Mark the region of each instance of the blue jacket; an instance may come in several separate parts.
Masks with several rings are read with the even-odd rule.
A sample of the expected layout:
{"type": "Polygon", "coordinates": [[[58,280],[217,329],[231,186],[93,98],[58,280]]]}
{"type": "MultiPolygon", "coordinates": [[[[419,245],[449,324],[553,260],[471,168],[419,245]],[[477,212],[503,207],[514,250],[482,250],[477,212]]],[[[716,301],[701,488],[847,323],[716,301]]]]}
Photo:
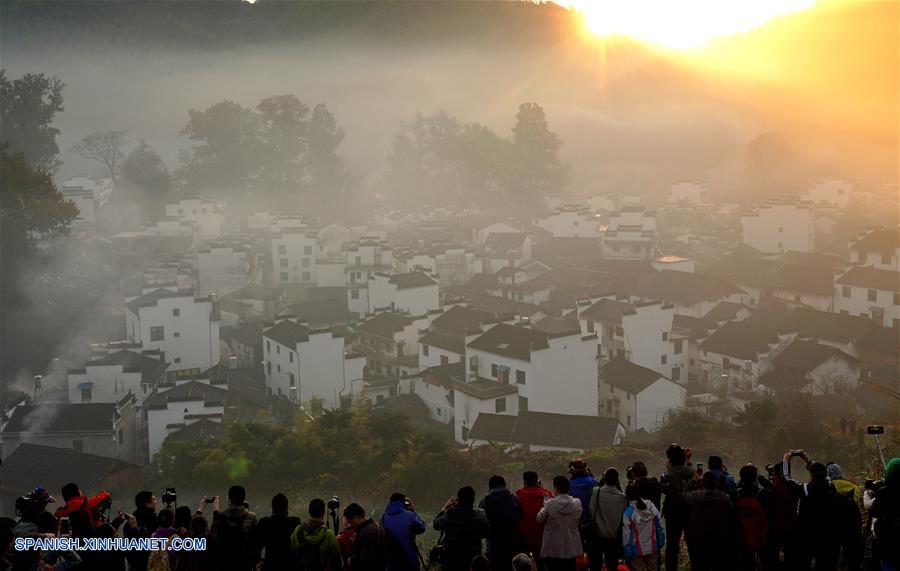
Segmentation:
{"type": "Polygon", "coordinates": [[[593,489],[598,486],[598,480],[591,475],[583,475],[571,479],[570,486],[569,495],[580,500],[582,507],[581,522],[590,521],[589,505],[593,489]]]}
{"type": "Polygon", "coordinates": [[[724,487],[723,491],[730,494],[736,491],[737,489],[736,483],[733,477],[730,473],[726,472],[722,469],[714,469],[709,471],[719,480],[724,474],[724,487]]]}
{"type": "Polygon", "coordinates": [[[403,501],[393,501],[388,504],[382,517],[381,522],[384,529],[390,535],[392,540],[388,555],[388,571],[416,571],[420,569],[418,552],[415,542],[415,536],[425,532],[426,525],[419,515],[407,508],[403,501]]]}

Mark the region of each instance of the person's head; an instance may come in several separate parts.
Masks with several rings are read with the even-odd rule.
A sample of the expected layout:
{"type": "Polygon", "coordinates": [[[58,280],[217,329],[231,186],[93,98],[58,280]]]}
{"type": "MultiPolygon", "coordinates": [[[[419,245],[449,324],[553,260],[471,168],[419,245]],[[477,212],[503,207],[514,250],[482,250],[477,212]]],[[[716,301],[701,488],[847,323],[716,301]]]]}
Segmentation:
{"type": "Polygon", "coordinates": [[[825,465],[819,462],[813,462],[809,467],[810,478],[812,483],[823,483],[828,479],[827,469],[825,465]]]}
{"type": "Polygon", "coordinates": [[[759,474],[758,468],[752,464],[748,463],[742,467],[739,472],[739,478],[741,483],[745,485],[755,485],[757,482],[759,474]]]}
{"type": "Polygon", "coordinates": [[[61,490],[62,496],[64,501],[67,502],[72,499],[83,495],[82,491],[77,484],[73,483],[68,483],[63,486],[61,490]]]}
{"type": "Polygon", "coordinates": [[[536,568],[534,561],[531,556],[525,553],[519,553],[512,558],[512,567],[513,571],[534,571],[536,568]]]}
{"type": "Polygon", "coordinates": [[[288,500],[287,496],[282,493],[279,493],[272,497],[271,503],[272,513],[275,514],[288,514],[289,509],[288,500]]]}
{"type": "Polygon", "coordinates": [[[641,461],[635,461],[632,466],[632,474],[635,480],[641,479],[647,477],[648,471],[646,465],[641,461]]]}
{"type": "Polygon", "coordinates": [[[183,505],[176,508],[174,514],[174,528],[187,529],[190,524],[192,516],[192,511],[190,507],[183,505]]]}
{"type": "Polygon", "coordinates": [[[588,475],[589,471],[589,467],[585,459],[581,458],[575,458],[570,462],[569,467],[569,472],[572,478],[577,477],[588,475]]]}
{"type": "Polygon", "coordinates": [[[175,511],[169,508],[165,508],[159,512],[157,519],[159,527],[164,528],[168,528],[172,527],[175,517],[175,511]]]}
{"type": "Polygon", "coordinates": [[[526,487],[538,487],[540,480],[539,475],[533,471],[527,471],[523,473],[523,482],[526,487]]]}
{"type": "Polygon", "coordinates": [[[458,490],[456,497],[457,497],[457,506],[465,508],[470,508],[474,507],[476,491],[470,486],[464,486],[458,490]]]}
{"type": "Polygon", "coordinates": [[[393,503],[394,502],[405,502],[407,498],[405,494],[399,492],[395,492],[390,496],[389,501],[393,503]]]}
{"type": "Polygon", "coordinates": [[[715,490],[718,488],[719,480],[713,473],[709,472],[705,472],[702,477],[702,483],[703,489],[708,490],[715,490]]]}
{"type": "Polygon", "coordinates": [[[784,474],[783,465],[781,462],[777,462],[772,465],[772,478],[773,482],[780,481],[784,481],[784,474]]]}
{"type": "Polygon", "coordinates": [[[568,494],[570,487],[570,482],[565,476],[559,475],[553,478],[553,483],[554,489],[557,495],[562,494],[568,494]]]}
{"type": "Polygon", "coordinates": [[[625,492],[627,501],[630,502],[634,501],[637,509],[641,510],[645,510],[647,507],[645,502],[641,497],[637,488],[633,486],[627,487],[625,492]]]}
{"type": "Polygon", "coordinates": [[[246,491],[244,487],[239,485],[232,485],[228,491],[228,502],[231,507],[241,507],[244,505],[246,498],[246,491]]]}
{"type": "Polygon", "coordinates": [[[668,461],[671,466],[683,466],[686,462],[686,454],[684,448],[680,445],[676,443],[671,443],[666,451],[666,456],[668,461]]]}
{"type": "Polygon", "coordinates": [[[708,470],[722,470],[724,465],[723,460],[720,456],[715,456],[713,455],[708,457],[707,466],[708,470]]]}
{"type": "Polygon", "coordinates": [[[489,479],[488,485],[489,489],[499,488],[507,486],[505,480],[502,476],[496,475],[492,475],[489,479]]]}
{"type": "Polygon", "coordinates": [[[472,559],[470,566],[471,571],[489,571],[491,567],[490,561],[485,555],[481,554],[472,559]]]}
{"type": "Polygon", "coordinates": [[[827,475],[832,481],[840,479],[843,479],[843,475],[841,466],[835,463],[831,462],[826,465],[827,475]]]}
{"type": "Polygon", "coordinates": [[[209,525],[207,520],[202,514],[197,514],[191,520],[190,529],[191,537],[198,538],[206,537],[209,525]]]}
{"type": "Polygon", "coordinates": [[[366,515],[363,507],[357,503],[351,503],[344,509],[343,514],[353,528],[355,529],[366,520],[366,515]]]}
{"type": "Polygon", "coordinates": [[[35,487],[29,495],[29,496],[36,505],[39,506],[39,511],[44,509],[50,503],[55,503],[56,499],[52,496],[46,488],[42,487],[35,487]]]}
{"type": "Polygon", "coordinates": [[[603,477],[604,485],[614,487],[620,489],[619,473],[617,469],[610,467],[604,473],[603,477]]]}
{"type": "Polygon", "coordinates": [[[145,490],[138,492],[135,496],[135,507],[139,509],[144,508],[151,508],[155,509],[156,505],[156,498],[152,491],[145,490]]]}
{"type": "Polygon", "coordinates": [[[314,498],[316,499],[311,500],[308,507],[308,513],[311,518],[318,519],[324,519],[326,510],[326,505],[325,501],[319,498],[314,498]]]}

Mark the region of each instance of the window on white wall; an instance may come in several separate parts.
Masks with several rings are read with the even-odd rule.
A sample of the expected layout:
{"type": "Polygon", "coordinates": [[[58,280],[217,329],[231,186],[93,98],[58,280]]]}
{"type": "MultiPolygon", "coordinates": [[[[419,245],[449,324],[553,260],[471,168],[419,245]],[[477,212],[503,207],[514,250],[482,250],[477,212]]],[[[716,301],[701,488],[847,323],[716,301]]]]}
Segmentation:
{"type": "Polygon", "coordinates": [[[506,399],[505,397],[499,398],[495,400],[495,413],[502,413],[506,411],[506,399]]]}

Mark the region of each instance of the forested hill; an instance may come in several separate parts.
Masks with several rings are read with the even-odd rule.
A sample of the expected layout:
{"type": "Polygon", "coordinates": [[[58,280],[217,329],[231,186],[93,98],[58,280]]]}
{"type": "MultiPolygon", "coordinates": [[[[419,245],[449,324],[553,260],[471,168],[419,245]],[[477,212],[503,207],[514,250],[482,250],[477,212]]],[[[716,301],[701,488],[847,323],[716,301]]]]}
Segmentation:
{"type": "Polygon", "coordinates": [[[388,44],[414,41],[428,43],[469,42],[522,45],[549,44],[569,39],[575,15],[553,3],[469,1],[373,1],[361,2],[339,1],[313,2],[281,0],[259,0],[255,5],[239,0],[177,1],[65,0],[3,0],[0,22],[3,44],[22,47],[49,42],[80,44],[93,43],[129,47],[164,42],[172,46],[222,48],[300,39],[375,40],[388,44]]]}

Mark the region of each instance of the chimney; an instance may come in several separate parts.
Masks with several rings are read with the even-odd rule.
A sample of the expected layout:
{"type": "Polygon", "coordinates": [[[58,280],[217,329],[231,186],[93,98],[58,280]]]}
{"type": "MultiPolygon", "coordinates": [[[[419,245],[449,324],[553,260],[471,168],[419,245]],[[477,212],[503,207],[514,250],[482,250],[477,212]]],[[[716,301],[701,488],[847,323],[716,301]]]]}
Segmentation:
{"type": "Polygon", "coordinates": [[[43,395],[43,388],[42,383],[43,375],[33,375],[33,400],[39,400],[43,395]]]}
{"type": "Polygon", "coordinates": [[[238,360],[236,356],[230,356],[228,360],[228,369],[230,370],[234,370],[238,368],[238,360]]]}

